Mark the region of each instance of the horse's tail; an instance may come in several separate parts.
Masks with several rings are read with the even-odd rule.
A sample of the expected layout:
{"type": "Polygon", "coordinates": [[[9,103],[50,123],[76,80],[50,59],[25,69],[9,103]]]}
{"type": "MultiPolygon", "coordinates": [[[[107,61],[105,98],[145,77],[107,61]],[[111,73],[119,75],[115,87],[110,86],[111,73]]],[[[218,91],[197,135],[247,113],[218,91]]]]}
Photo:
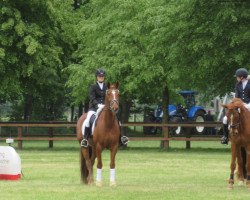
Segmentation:
{"type": "MultiPolygon", "coordinates": [[[[83,154],[83,151],[86,151],[84,150],[80,147],[80,166],[81,180],[82,182],[87,184],[87,178],[89,174],[89,172],[87,168],[86,160],[83,154]]],[[[82,127],[83,123],[86,118],[86,113],[85,113],[78,119],[77,124],[76,130],[77,134],[77,139],[79,142],[80,143],[83,138],[82,131],[82,127]]],[[[89,156],[91,156],[91,152],[89,149],[89,156]]]]}
{"type": "Polygon", "coordinates": [[[86,184],[87,184],[87,177],[89,173],[87,168],[86,161],[83,155],[82,148],[80,148],[80,167],[81,177],[81,181],[86,184]]]}

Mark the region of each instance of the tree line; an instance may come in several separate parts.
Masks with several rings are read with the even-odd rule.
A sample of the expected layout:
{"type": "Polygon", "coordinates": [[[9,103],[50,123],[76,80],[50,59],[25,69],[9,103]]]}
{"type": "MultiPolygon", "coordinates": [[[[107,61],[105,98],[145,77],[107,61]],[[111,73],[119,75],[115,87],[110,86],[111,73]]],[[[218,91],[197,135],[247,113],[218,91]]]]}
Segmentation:
{"type": "Polygon", "coordinates": [[[209,98],[232,91],[235,83],[233,76],[236,69],[242,66],[250,69],[249,62],[250,31],[249,26],[250,12],[250,2],[243,0],[154,0],[150,1],[140,0],[94,0],[83,1],[61,0],[32,0],[26,1],[2,0],[0,4],[0,22],[1,26],[0,39],[0,102],[12,102],[13,110],[12,116],[14,120],[53,120],[62,118],[65,107],[71,107],[73,112],[75,107],[87,107],[89,85],[95,81],[94,73],[97,68],[104,68],[107,72],[107,80],[112,82],[118,80],[120,84],[120,97],[122,121],[127,121],[132,101],[136,99],[139,103],[161,103],[166,106],[180,89],[191,89],[199,91],[204,97],[209,98]]]}

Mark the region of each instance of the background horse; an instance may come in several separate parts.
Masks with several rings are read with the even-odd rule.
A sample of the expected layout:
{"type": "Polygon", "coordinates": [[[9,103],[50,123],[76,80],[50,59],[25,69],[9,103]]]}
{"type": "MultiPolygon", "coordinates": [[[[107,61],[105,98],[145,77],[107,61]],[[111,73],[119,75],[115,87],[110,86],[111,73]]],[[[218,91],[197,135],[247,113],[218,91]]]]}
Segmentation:
{"type": "MultiPolygon", "coordinates": [[[[81,148],[80,152],[81,174],[81,180],[87,184],[93,184],[93,167],[96,157],[97,159],[97,168],[96,185],[101,187],[102,183],[102,159],[101,155],[103,150],[107,147],[110,151],[110,186],[116,186],[115,177],[115,157],[118,149],[120,137],[120,128],[118,120],[116,114],[119,108],[119,92],[118,87],[119,85],[117,81],[115,84],[107,84],[107,89],[105,97],[105,105],[97,120],[96,121],[93,135],[93,139],[90,143],[89,148],[81,148]]],[[[83,137],[82,132],[82,128],[83,123],[86,118],[86,113],[79,118],[77,125],[77,138],[80,142],[83,137]]]]}
{"type": "Polygon", "coordinates": [[[238,175],[239,181],[243,183],[244,179],[243,172],[243,162],[241,152],[241,147],[245,148],[246,152],[247,159],[246,163],[247,179],[247,186],[250,190],[250,122],[250,113],[244,105],[244,103],[241,99],[237,98],[234,98],[231,103],[225,105],[221,105],[226,108],[227,108],[227,110],[226,115],[228,119],[230,127],[229,134],[229,138],[231,142],[231,170],[229,182],[229,188],[231,189],[233,188],[234,180],[234,171],[236,167],[236,159],[237,157],[238,169],[238,175]]]}

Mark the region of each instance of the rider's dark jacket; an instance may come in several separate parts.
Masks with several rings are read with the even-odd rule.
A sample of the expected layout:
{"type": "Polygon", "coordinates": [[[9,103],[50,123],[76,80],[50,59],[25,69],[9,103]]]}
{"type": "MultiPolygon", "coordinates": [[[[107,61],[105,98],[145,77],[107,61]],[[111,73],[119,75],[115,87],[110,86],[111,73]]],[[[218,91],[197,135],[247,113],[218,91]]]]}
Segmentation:
{"type": "Polygon", "coordinates": [[[103,89],[101,89],[97,82],[96,83],[90,86],[90,91],[89,93],[90,95],[89,110],[94,110],[95,112],[98,108],[98,104],[104,104],[105,102],[105,95],[107,88],[106,84],[104,82],[103,87],[103,89]]]}
{"type": "Polygon", "coordinates": [[[235,97],[238,98],[242,99],[242,101],[246,103],[250,103],[250,81],[249,79],[244,89],[243,91],[242,82],[240,82],[236,83],[235,90],[235,97]]]}

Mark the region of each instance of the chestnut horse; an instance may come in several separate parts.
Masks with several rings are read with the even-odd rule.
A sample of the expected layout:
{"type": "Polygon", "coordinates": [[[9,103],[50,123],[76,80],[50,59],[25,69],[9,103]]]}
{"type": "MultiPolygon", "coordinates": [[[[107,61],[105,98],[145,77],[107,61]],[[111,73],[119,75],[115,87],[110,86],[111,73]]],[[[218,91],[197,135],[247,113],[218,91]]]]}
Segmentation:
{"type": "MultiPolygon", "coordinates": [[[[97,167],[96,186],[102,186],[102,151],[107,147],[110,151],[110,186],[116,186],[115,177],[115,157],[118,149],[120,137],[120,126],[116,114],[119,109],[119,92],[118,88],[119,84],[117,81],[115,84],[108,83],[105,98],[105,103],[104,107],[96,121],[93,134],[93,138],[89,139],[89,147],[85,148],[81,147],[80,152],[81,174],[81,178],[83,182],[87,184],[91,184],[94,182],[93,177],[93,167],[96,157],[97,159],[97,167]]],[[[83,123],[86,118],[86,113],[79,118],[77,125],[77,138],[80,143],[83,138],[82,131],[82,127],[83,123]]]]}
{"type": "Polygon", "coordinates": [[[227,108],[226,116],[227,116],[229,123],[229,138],[231,142],[231,167],[230,165],[231,170],[229,182],[229,189],[233,189],[234,179],[234,171],[236,167],[236,159],[237,157],[238,169],[238,178],[240,182],[238,183],[242,183],[244,182],[243,171],[243,164],[241,152],[241,147],[245,148],[246,152],[247,160],[246,164],[247,178],[247,188],[249,188],[250,190],[250,122],[250,113],[246,107],[245,108],[244,103],[241,99],[237,98],[234,98],[229,104],[223,105],[222,106],[226,108],[227,108]]]}

